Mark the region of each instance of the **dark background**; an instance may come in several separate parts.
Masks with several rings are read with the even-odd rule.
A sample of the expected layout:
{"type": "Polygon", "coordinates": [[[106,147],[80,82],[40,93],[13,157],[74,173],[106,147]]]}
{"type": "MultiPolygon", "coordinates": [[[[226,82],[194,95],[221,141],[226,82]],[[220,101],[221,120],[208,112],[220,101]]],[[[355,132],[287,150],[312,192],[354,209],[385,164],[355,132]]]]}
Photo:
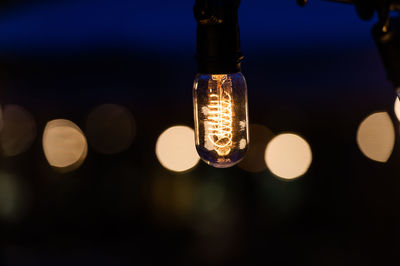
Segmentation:
{"type": "Polygon", "coordinates": [[[265,125],[276,134],[289,131],[299,133],[310,143],[313,153],[313,162],[308,172],[298,180],[287,182],[277,179],[267,170],[257,174],[250,174],[237,167],[223,170],[211,168],[202,162],[190,173],[176,174],[163,168],[157,160],[154,150],[156,139],[167,127],[178,124],[192,126],[192,83],[196,73],[195,50],[195,22],[191,11],[194,1],[184,0],[159,1],[86,0],[70,1],[8,1],[0,16],[0,86],[1,104],[18,104],[28,110],[36,120],[38,135],[29,151],[17,156],[0,158],[0,170],[18,177],[27,190],[25,214],[17,219],[0,220],[1,265],[354,265],[398,265],[400,244],[400,183],[399,150],[397,140],[392,156],[386,164],[374,162],[365,157],[357,147],[356,134],[359,123],[372,112],[387,111],[393,119],[398,136],[398,124],[393,112],[395,94],[389,83],[370,34],[370,30],[376,18],[369,22],[361,21],[352,6],[314,0],[305,8],[298,7],[295,1],[243,0],[240,11],[242,49],[246,57],[243,63],[243,71],[248,84],[250,122],[265,125]],[[127,107],[135,117],[137,134],[129,150],[113,155],[102,155],[89,148],[88,157],[78,170],[65,174],[57,173],[48,165],[41,146],[41,135],[48,120],[59,118],[70,119],[83,129],[88,113],[96,106],[105,103],[115,103],[127,107]],[[153,189],[155,182],[164,188],[162,195],[154,196],[153,189]]]}

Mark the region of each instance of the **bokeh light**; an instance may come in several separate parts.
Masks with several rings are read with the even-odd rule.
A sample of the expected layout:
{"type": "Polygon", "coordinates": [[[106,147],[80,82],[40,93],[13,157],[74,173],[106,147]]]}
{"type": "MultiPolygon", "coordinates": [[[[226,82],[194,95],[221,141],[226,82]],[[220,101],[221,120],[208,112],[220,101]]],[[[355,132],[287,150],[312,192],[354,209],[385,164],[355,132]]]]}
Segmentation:
{"type": "Polygon", "coordinates": [[[31,114],[27,112],[24,108],[16,105],[5,105],[2,116],[2,123],[3,127],[0,136],[0,141],[2,152],[4,156],[15,156],[20,154],[27,150],[32,144],[37,134],[36,122],[31,114]]]}
{"type": "Polygon", "coordinates": [[[129,148],[134,138],[136,131],[135,121],[129,110],[122,106],[113,104],[104,104],[94,109],[89,115],[86,124],[86,132],[88,140],[92,147],[97,151],[104,154],[116,154],[129,148]]]}
{"type": "MultiPolygon", "coordinates": [[[[197,212],[208,213],[217,211],[221,211],[221,208],[223,208],[224,201],[226,200],[226,194],[225,187],[221,183],[214,180],[208,180],[197,184],[196,193],[196,204],[198,209],[197,212]]],[[[216,176],[217,178],[221,176],[216,176]]]]}
{"type": "Polygon", "coordinates": [[[368,158],[375,161],[380,162],[387,162],[391,155],[394,147],[395,141],[395,132],[393,124],[391,119],[387,112],[378,112],[370,115],[363,120],[360,125],[357,132],[357,143],[362,153],[368,158]]]}
{"type": "Polygon", "coordinates": [[[224,211],[226,211],[227,193],[224,181],[224,176],[211,170],[210,174],[205,173],[203,177],[199,178],[191,174],[179,175],[158,171],[154,172],[154,176],[150,180],[150,192],[153,216],[160,222],[180,222],[197,221],[195,225],[207,230],[215,230],[215,227],[211,228],[206,228],[210,224],[206,224],[206,220],[219,220],[224,219],[224,211]],[[197,223],[198,219],[203,222],[197,223]]]}
{"type": "Polygon", "coordinates": [[[256,124],[250,124],[250,142],[248,150],[246,155],[244,159],[240,162],[238,166],[244,170],[255,173],[265,171],[267,167],[264,157],[265,152],[265,148],[269,142],[274,136],[273,132],[265,126],[256,124]]]}
{"type": "Polygon", "coordinates": [[[175,126],[169,128],[162,133],[159,137],[156,144],[156,155],[160,163],[166,168],[172,171],[179,172],[187,171],[197,165],[200,159],[196,151],[195,147],[194,134],[194,130],[186,126],[175,126]]]}
{"type": "Polygon", "coordinates": [[[395,102],[394,107],[394,111],[396,116],[399,121],[400,121],[400,101],[398,97],[397,96],[395,102]]]}
{"type": "Polygon", "coordinates": [[[273,138],[267,146],[265,153],[265,160],[268,167],[273,174],[284,179],[294,179],[299,177],[306,173],[310,166],[312,161],[312,152],[309,143],[298,135],[290,133],[284,133],[286,134],[281,134],[273,138]]]}
{"type": "Polygon", "coordinates": [[[195,190],[196,187],[191,176],[170,176],[160,173],[152,179],[151,188],[152,207],[154,212],[158,219],[166,221],[171,218],[185,219],[192,210],[194,198],[195,190]]]}
{"type": "Polygon", "coordinates": [[[5,172],[1,171],[0,174],[0,218],[5,221],[9,221],[11,222],[19,220],[25,215],[28,208],[28,202],[30,202],[29,195],[27,188],[23,184],[21,180],[17,176],[11,175],[5,172]]]}
{"type": "Polygon", "coordinates": [[[78,126],[69,120],[61,119],[53,120],[47,123],[43,135],[43,147],[46,158],[50,165],[64,172],[72,171],[81,165],[86,157],[87,153],[87,143],[84,135],[78,126]]]}

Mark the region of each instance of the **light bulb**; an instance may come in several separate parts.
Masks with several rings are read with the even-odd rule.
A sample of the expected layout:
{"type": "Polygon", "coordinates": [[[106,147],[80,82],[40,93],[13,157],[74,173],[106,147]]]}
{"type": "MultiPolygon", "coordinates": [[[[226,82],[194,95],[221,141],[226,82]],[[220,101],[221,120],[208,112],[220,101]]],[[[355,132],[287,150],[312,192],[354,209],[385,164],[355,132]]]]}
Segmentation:
{"type": "Polygon", "coordinates": [[[196,150],[203,161],[212,166],[219,168],[225,168],[230,167],[238,163],[243,159],[248,147],[249,142],[248,125],[247,90],[246,81],[241,72],[230,74],[199,74],[195,77],[193,94],[194,106],[195,136],[196,150]]]}

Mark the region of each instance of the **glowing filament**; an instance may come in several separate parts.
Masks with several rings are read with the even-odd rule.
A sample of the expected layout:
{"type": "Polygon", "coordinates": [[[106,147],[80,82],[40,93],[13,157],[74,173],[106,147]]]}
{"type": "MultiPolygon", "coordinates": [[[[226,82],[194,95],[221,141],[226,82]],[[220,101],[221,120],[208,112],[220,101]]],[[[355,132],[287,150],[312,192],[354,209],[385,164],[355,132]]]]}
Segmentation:
{"type": "Polygon", "coordinates": [[[209,102],[208,107],[208,137],[219,156],[224,156],[230,153],[232,145],[233,130],[232,129],[232,99],[230,95],[232,88],[231,80],[227,79],[227,75],[213,75],[210,81],[211,85],[215,85],[216,80],[216,86],[210,86],[209,102]]]}

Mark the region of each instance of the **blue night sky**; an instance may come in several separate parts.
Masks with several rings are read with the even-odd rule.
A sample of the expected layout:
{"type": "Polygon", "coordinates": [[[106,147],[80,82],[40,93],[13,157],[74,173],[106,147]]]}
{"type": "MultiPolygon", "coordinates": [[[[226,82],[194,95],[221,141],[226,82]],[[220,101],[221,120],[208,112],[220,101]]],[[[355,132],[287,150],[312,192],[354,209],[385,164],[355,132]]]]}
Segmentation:
{"type": "MultiPolygon", "coordinates": [[[[195,44],[195,23],[192,13],[193,0],[176,0],[164,1],[158,0],[136,1],[110,0],[82,0],[80,1],[60,1],[49,3],[32,5],[22,5],[4,10],[0,20],[0,45],[1,53],[23,54],[40,51],[61,53],[103,47],[113,47],[129,49],[133,47],[145,49],[174,52],[183,51],[193,53],[195,44]]],[[[277,1],[243,0],[240,10],[240,21],[243,50],[247,53],[261,49],[296,49],[300,47],[345,46],[373,46],[370,31],[373,21],[368,22],[362,21],[358,18],[353,7],[349,5],[336,4],[317,0],[311,1],[307,7],[303,8],[298,7],[295,0],[277,1]]]]}

